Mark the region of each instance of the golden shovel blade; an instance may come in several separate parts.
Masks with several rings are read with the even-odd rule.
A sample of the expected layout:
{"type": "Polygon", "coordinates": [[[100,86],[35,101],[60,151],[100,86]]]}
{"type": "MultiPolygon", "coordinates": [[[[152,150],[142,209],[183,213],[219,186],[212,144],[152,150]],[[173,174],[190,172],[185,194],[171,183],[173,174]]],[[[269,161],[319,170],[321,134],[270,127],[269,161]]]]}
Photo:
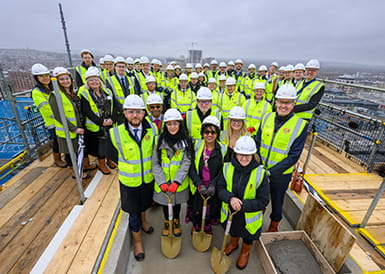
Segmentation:
{"type": "Polygon", "coordinates": [[[177,257],[180,252],[181,246],[181,237],[167,236],[162,236],[161,239],[161,249],[164,256],[170,259],[177,257]]]}
{"type": "Polygon", "coordinates": [[[194,248],[199,252],[203,252],[207,251],[210,247],[212,239],[212,235],[204,232],[205,231],[194,231],[192,237],[192,243],[194,248]]]}
{"type": "Polygon", "coordinates": [[[210,258],[211,266],[212,270],[217,274],[223,274],[227,272],[231,265],[232,261],[232,259],[231,258],[227,256],[215,247],[214,247],[210,258]]]}

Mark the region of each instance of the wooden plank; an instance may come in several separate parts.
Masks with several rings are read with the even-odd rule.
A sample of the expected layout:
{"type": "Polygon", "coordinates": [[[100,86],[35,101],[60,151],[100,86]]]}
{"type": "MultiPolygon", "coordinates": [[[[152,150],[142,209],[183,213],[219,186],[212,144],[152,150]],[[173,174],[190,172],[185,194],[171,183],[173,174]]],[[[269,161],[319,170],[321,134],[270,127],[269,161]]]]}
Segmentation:
{"type": "MultiPolygon", "coordinates": [[[[360,224],[362,221],[367,211],[368,210],[357,210],[355,211],[346,211],[342,212],[343,217],[348,216],[346,217],[350,218],[350,223],[353,224],[360,224]]],[[[379,210],[375,209],[372,215],[369,220],[367,225],[371,226],[372,225],[385,225],[385,210],[379,210]]]]}
{"type": "Polygon", "coordinates": [[[381,269],[373,260],[369,255],[360,248],[358,244],[355,243],[352,248],[349,254],[354,261],[362,268],[362,270],[369,272],[380,271],[381,269]]]}
{"type": "Polygon", "coordinates": [[[115,176],[112,184],[99,209],[76,255],[68,272],[71,273],[91,273],[96,261],[100,250],[103,244],[105,237],[114,215],[115,211],[120,199],[119,190],[119,185],[115,176]],[[92,250],[95,252],[88,252],[92,250]]]}
{"type": "Polygon", "coordinates": [[[365,172],[364,168],[349,160],[341,154],[337,152],[332,150],[329,148],[325,146],[318,146],[316,149],[341,167],[346,170],[347,170],[346,173],[358,173],[365,172]]]}
{"type": "MultiPolygon", "coordinates": [[[[345,211],[367,210],[368,210],[369,207],[373,200],[374,199],[354,199],[352,200],[337,200],[333,201],[339,208],[345,211]]],[[[376,207],[376,211],[381,209],[385,210],[385,199],[380,199],[376,207]]]]}
{"type": "Polygon", "coordinates": [[[365,229],[380,245],[385,245],[385,231],[384,226],[367,226],[365,229]]]}
{"type": "MultiPolygon", "coordinates": [[[[312,152],[312,157],[313,155],[315,156],[324,163],[326,164],[338,173],[348,173],[349,171],[337,164],[338,159],[334,157],[331,155],[325,155],[325,152],[322,152],[318,149],[320,148],[314,148],[312,152]]],[[[329,173],[333,173],[335,172],[331,172],[329,173]]]]}
{"type": "Polygon", "coordinates": [[[20,257],[46,223],[46,219],[52,216],[57,209],[57,205],[63,202],[73,187],[73,183],[67,182],[65,180],[65,169],[61,172],[58,172],[54,178],[49,183],[42,192],[36,194],[33,198],[33,202],[27,205],[31,206],[20,211],[19,217],[14,217],[11,221],[10,225],[5,225],[7,236],[3,238],[0,247],[1,252],[0,257],[2,273],[6,273],[15,263],[20,257]],[[27,220],[31,217],[31,220],[21,227],[20,220],[27,220]],[[14,218],[16,221],[16,225],[13,220],[14,218]],[[13,237],[17,234],[17,237],[13,237]]]}
{"type": "Polygon", "coordinates": [[[10,185],[9,184],[5,191],[3,191],[0,196],[0,208],[2,208],[17,195],[31,183],[46,170],[46,168],[40,167],[36,167],[31,170],[23,176],[19,179],[10,185]]]}
{"type": "MultiPolygon", "coordinates": [[[[343,190],[343,192],[340,191],[342,190],[334,191],[336,190],[331,190],[323,191],[328,198],[332,200],[345,200],[366,199],[374,199],[376,192],[377,194],[377,190],[373,189],[368,189],[370,190],[364,189],[360,189],[358,190],[343,190]]],[[[385,193],[380,197],[385,199],[385,193]]]]}
{"type": "Polygon", "coordinates": [[[112,183],[117,183],[114,177],[104,176],[95,190],[92,196],[86,200],[82,212],[80,213],[76,222],[60,246],[57,252],[47,267],[45,273],[66,273],[70,267],[73,260],[95,216],[112,183]]]}
{"type": "Polygon", "coordinates": [[[368,174],[322,174],[318,175],[305,175],[305,178],[309,180],[314,185],[319,189],[323,191],[338,190],[344,191],[345,190],[353,190],[366,189],[364,190],[373,189],[378,189],[381,183],[381,180],[379,176],[372,175],[368,174]]]}
{"type": "Polygon", "coordinates": [[[333,216],[329,212],[326,208],[325,208],[310,194],[309,194],[297,225],[297,229],[304,229],[306,232],[336,272],[338,272],[342,266],[352,247],[355,241],[355,237],[333,216]]]}

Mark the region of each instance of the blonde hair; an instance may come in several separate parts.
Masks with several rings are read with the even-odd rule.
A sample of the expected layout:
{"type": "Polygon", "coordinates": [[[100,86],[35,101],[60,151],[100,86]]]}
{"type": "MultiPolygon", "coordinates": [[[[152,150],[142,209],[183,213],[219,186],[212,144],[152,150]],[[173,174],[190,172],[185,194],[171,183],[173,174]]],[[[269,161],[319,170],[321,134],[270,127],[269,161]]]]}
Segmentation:
{"type": "MultiPolygon", "coordinates": [[[[230,137],[232,136],[233,132],[233,131],[230,125],[232,119],[233,121],[234,119],[229,118],[229,121],[228,121],[226,130],[223,142],[225,145],[229,145],[230,143],[230,137]]],[[[242,123],[243,124],[241,129],[240,132],[240,136],[244,136],[247,132],[246,120],[244,119],[242,123]]]]}
{"type": "MultiPolygon", "coordinates": [[[[100,88],[101,90],[105,90],[106,88],[106,87],[101,79],[100,78],[98,79],[100,84],[100,88]]],[[[85,85],[84,83],[84,87],[87,91],[90,87],[87,85],[87,79],[85,85]]]]}

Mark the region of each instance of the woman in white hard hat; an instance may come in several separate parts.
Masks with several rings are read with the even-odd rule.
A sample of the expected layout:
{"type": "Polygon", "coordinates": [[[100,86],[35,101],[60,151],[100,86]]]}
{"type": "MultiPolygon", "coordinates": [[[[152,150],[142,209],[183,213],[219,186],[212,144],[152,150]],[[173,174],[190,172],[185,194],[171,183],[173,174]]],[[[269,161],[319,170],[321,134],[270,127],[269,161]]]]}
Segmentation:
{"type": "Polygon", "coordinates": [[[157,146],[152,157],[152,171],[155,178],[154,197],[154,201],[163,205],[164,219],[164,227],[162,231],[162,236],[169,236],[168,208],[167,205],[168,199],[163,192],[168,192],[175,195],[173,199],[173,234],[178,237],[181,236],[180,217],[181,204],[187,201],[189,197],[189,189],[190,179],[188,175],[192,159],[193,149],[192,141],[183,125],[181,113],[176,109],[168,109],[164,115],[164,123],[163,132],[160,134],[157,146]]]}
{"type": "Polygon", "coordinates": [[[44,121],[45,127],[47,128],[50,139],[53,141],[52,145],[52,149],[54,161],[55,165],[59,167],[63,168],[67,167],[67,163],[62,160],[55,131],[55,123],[52,112],[52,109],[49,104],[49,96],[52,90],[52,86],[50,78],[49,71],[44,65],[40,64],[34,64],[31,69],[34,80],[35,79],[36,83],[34,87],[31,92],[32,98],[36,107],[39,111],[44,121]]]}
{"type": "Polygon", "coordinates": [[[231,109],[229,115],[229,121],[226,130],[221,132],[221,140],[224,144],[228,146],[228,150],[225,159],[227,162],[231,157],[236,141],[242,136],[247,135],[246,117],[245,112],[242,107],[236,106],[231,109]]]}
{"type": "Polygon", "coordinates": [[[203,140],[198,140],[195,144],[195,156],[189,173],[193,183],[191,187],[191,195],[188,204],[186,215],[186,222],[192,221],[192,231],[200,231],[201,227],[203,201],[201,195],[205,197],[210,196],[208,203],[204,231],[211,234],[212,232],[212,225],[216,225],[219,223],[220,205],[216,191],[215,179],[221,174],[223,165],[223,158],[226,153],[227,146],[219,142],[220,127],[220,123],[217,117],[213,116],[208,116],[202,121],[201,132],[201,136],[203,140]]]}
{"type": "MultiPolygon", "coordinates": [[[[67,145],[65,132],[62,124],[57,101],[57,96],[61,96],[62,106],[68,122],[67,123],[74,151],[77,152],[78,148],[78,136],[84,134],[84,118],[82,114],[81,115],[80,99],[74,91],[72,75],[65,67],[56,67],[53,71],[53,75],[57,78],[60,94],[56,94],[54,90],[49,97],[49,103],[52,109],[54,118],[55,118],[56,132],[60,152],[65,153],[65,159],[71,169],[72,177],[75,178],[73,166],[67,145]]],[[[91,176],[84,172],[81,179],[87,179],[91,176]]],[[[87,166],[83,169],[86,170],[95,169],[97,166],[87,166]]],[[[85,164],[88,164],[88,160],[85,164]]]]}
{"type": "Polygon", "coordinates": [[[106,175],[110,174],[112,172],[107,168],[106,163],[112,170],[118,166],[115,163],[106,157],[106,140],[108,132],[108,128],[112,126],[114,122],[122,122],[123,118],[118,111],[119,104],[113,95],[112,91],[106,88],[105,87],[100,78],[99,70],[95,67],[91,67],[87,70],[86,77],[86,83],[80,92],[79,95],[81,99],[81,108],[85,118],[85,141],[87,152],[91,155],[98,157],[98,167],[101,172],[106,175]]]}
{"type": "Polygon", "coordinates": [[[221,216],[221,223],[225,223],[229,215],[229,211],[239,211],[234,216],[230,231],[231,239],[224,251],[226,255],[230,255],[238,246],[239,239],[242,238],[242,246],[236,266],[240,269],[244,269],[247,265],[250,251],[253,241],[258,240],[261,233],[263,217],[263,212],[269,202],[269,184],[263,167],[260,163],[259,158],[256,153],[257,151],[255,142],[250,136],[243,136],[237,140],[234,149],[235,153],[231,159],[231,162],[224,164],[223,171],[219,178],[217,187],[219,199],[222,201],[221,216]]]}

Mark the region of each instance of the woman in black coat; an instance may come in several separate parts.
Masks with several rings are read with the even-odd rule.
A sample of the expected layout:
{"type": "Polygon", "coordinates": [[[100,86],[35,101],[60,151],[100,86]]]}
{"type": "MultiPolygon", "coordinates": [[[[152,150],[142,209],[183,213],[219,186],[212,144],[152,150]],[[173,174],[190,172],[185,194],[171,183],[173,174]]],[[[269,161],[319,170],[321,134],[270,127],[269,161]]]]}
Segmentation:
{"type": "Polygon", "coordinates": [[[231,239],[225,250],[226,255],[231,254],[238,246],[239,238],[243,238],[242,248],[237,263],[237,268],[242,269],[247,266],[250,249],[254,240],[258,240],[261,233],[263,216],[263,212],[269,201],[269,184],[263,168],[256,153],[256,145],[253,139],[248,136],[242,136],[237,141],[234,148],[235,153],[232,157],[230,162],[225,164],[217,186],[219,199],[222,200],[221,218],[221,222],[224,223],[229,215],[229,211],[239,211],[234,216],[230,231],[231,239]]]}

